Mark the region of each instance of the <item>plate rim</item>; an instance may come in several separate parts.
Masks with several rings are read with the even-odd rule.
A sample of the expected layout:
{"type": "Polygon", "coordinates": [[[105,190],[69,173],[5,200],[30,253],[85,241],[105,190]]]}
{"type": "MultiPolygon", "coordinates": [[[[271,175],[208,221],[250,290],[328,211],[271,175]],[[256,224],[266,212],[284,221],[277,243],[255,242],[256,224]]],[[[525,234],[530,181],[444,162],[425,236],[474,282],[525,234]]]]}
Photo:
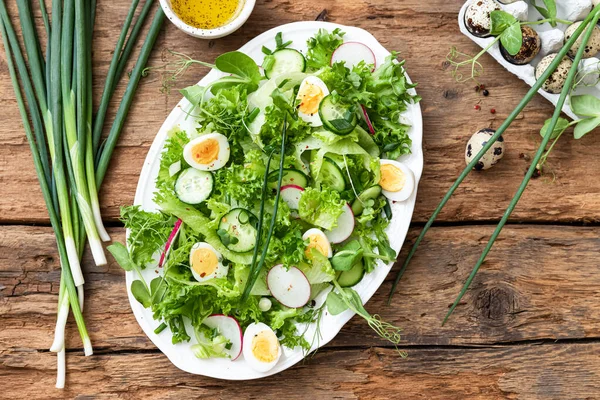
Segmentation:
{"type": "MultiPolygon", "coordinates": [[[[252,376],[236,377],[219,374],[218,369],[201,371],[193,370],[170,349],[166,347],[166,341],[154,333],[154,329],[146,321],[143,314],[144,310],[133,296],[129,288],[135,276],[130,270],[126,275],[126,289],[131,308],[138,324],[146,335],[159,350],[178,368],[186,372],[218,379],[229,380],[249,380],[262,378],[282,372],[306,358],[299,349],[289,349],[291,357],[285,365],[279,365],[266,373],[262,373],[252,370],[252,376]]],[[[162,152],[167,133],[176,123],[184,109],[191,104],[183,97],[169,114],[159,129],[146,156],[140,173],[133,204],[142,206],[144,196],[150,179],[155,178],[150,176],[153,164],[162,152]]],[[[395,232],[399,239],[399,245],[395,250],[399,253],[401,247],[404,242],[413,214],[419,182],[422,174],[423,166],[422,140],[423,134],[423,124],[420,103],[411,105],[411,138],[413,142],[410,156],[416,164],[416,168],[412,168],[415,178],[415,189],[406,205],[406,214],[410,217],[401,232],[395,232]],[[416,142],[420,145],[415,148],[415,138],[420,139],[416,142]]],[[[377,52],[385,53],[387,57],[390,53],[372,34],[361,28],[322,21],[300,21],[277,26],[262,33],[245,43],[239,50],[244,52],[255,43],[263,43],[267,40],[272,40],[277,32],[288,30],[310,29],[316,32],[320,28],[331,30],[337,28],[347,31],[352,30],[359,33],[375,43],[381,48],[377,52]]],[[[342,328],[355,314],[348,310],[336,316],[335,328],[327,332],[312,350],[322,347],[335,338],[342,328]]],[[[382,277],[375,286],[373,278],[365,293],[359,293],[365,304],[383,284],[394,263],[387,264],[379,263],[376,270],[386,270],[382,277]]],[[[220,71],[212,70],[197,83],[200,84],[218,78],[220,71]]],[[[411,83],[408,73],[405,71],[406,80],[411,83]]],[[[129,236],[129,229],[125,235],[129,236]]]]}

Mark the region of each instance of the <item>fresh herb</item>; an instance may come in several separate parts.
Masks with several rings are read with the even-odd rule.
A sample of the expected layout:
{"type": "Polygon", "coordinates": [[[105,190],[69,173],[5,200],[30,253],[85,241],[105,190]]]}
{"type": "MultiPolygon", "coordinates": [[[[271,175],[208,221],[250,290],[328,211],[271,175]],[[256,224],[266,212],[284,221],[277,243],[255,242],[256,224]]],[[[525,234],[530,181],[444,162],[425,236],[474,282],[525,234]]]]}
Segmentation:
{"type": "Polygon", "coordinates": [[[308,50],[306,55],[307,67],[316,70],[330,65],[331,57],[333,53],[343,42],[344,33],[338,27],[330,33],[324,29],[320,29],[315,35],[307,41],[308,50]]]}
{"type": "MultiPolygon", "coordinates": [[[[395,280],[391,290],[388,302],[391,300],[397,285],[425,234],[437,216],[456,189],[477,163],[493,144],[499,136],[503,134],[510,125],[557,67],[563,58],[585,30],[585,34],[574,60],[574,65],[578,65],[584,53],[587,44],[600,17],[600,7],[596,6],[575,31],[558,53],[555,59],[538,79],[524,98],[517,107],[501,125],[487,143],[466,167],[444,197],[428,221],[413,245],[402,267],[395,280]]],[[[509,217],[517,204],[529,181],[537,169],[539,163],[553,134],[545,134],[532,163],[512,200],[478,260],[459,294],[445,318],[444,324],[455,309],[466,292],[509,217]]],[[[562,107],[570,91],[577,72],[576,68],[572,68],[569,72],[565,85],[559,97],[554,114],[551,121],[546,127],[545,132],[553,132],[559,120],[562,107]]],[[[588,110],[590,103],[584,100],[581,108],[588,110]]]]}
{"type": "MultiPolygon", "coordinates": [[[[332,315],[336,315],[348,310],[352,311],[367,321],[368,325],[382,338],[387,340],[397,346],[401,340],[401,329],[381,319],[377,314],[371,315],[365,309],[359,294],[354,290],[350,288],[342,288],[334,279],[333,283],[336,290],[329,293],[326,300],[328,310],[332,315]]],[[[406,354],[396,348],[403,357],[406,354]]]]}
{"type": "Polygon", "coordinates": [[[476,80],[483,72],[483,67],[478,60],[482,56],[499,41],[509,54],[514,56],[519,52],[523,42],[523,37],[521,27],[523,25],[534,25],[548,23],[555,27],[557,23],[568,24],[572,22],[556,18],[557,8],[554,0],[543,0],[546,8],[536,6],[534,0],[534,5],[544,17],[544,19],[526,22],[521,22],[507,12],[500,10],[495,10],[490,13],[491,23],[490,33],[495,37],[484,49],[472,57],[459,51],[454,46],[446,58],[448,64],[452,67],[451,72],[454,79],[458,82],[463,82],[471,80],[476,80]],[[465,76],[461,71],[461,67],[470,66],[470,74],[465,76]]]}
{"type": "Polygon", "coordinates": [[[283,43],[282,33],[278,32],[275,37],[276,46],[274,50],[271,50],[265,46],[262,47],[262,51],[265,56],[262,66],[265,71],[270,71],[275,63],[275,59],[273,55],[275,52],[286,48],[293,43],[291,40],[283,43]]]}
{"type": "Polygon", "coordinates": [[[331,263],[334,269],[338,271],[347,271],[351,269],[356,263],[360,262],[363,256],[364,251],[359,241],[357,240],[352,240],[343,246],[331,259],[331,263]]]}

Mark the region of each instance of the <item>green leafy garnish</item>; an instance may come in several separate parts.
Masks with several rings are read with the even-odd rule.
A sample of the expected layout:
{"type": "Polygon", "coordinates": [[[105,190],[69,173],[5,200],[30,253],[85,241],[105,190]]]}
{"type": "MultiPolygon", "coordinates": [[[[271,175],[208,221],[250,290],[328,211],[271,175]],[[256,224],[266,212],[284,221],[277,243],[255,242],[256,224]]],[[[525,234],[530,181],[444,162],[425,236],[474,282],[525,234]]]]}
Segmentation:
{"type": "Polygon", "coordinates": [[[324,29],[320,29],[315,35],[307,41],[308,50],[306,55],[307,67],[316,70],[329,65],[331,60],[331,57],[336,48],[340,46],[343,42],[344,32],[337,28],[330,33],[324,29]]]}

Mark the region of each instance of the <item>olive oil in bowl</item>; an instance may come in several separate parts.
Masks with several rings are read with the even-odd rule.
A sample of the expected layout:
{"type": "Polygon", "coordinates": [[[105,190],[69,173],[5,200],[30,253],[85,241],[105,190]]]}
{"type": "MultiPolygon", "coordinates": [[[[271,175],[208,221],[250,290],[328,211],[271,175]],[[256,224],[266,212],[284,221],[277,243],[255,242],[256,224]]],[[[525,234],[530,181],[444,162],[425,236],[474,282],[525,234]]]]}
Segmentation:
{"type": "Polygon", "coordinates": [[[199,29],[214,29],[225,25],[235,18],[243,6],[244,0],[171,0],[171,5],[174,13],[186,24],[199,29]]]}

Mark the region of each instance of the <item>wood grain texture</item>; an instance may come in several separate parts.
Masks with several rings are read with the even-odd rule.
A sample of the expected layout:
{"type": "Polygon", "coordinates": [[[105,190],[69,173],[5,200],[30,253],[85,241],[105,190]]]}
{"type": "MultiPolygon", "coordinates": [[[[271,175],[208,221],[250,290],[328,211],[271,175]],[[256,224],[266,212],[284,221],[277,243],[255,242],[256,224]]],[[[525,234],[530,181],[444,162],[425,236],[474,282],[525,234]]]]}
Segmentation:
{"type": "MultiPolygon", "coordinates": [[[[366,2],[332,1],[327,6],[329,21],[358,26],[369,31],[389,49],[398,49],[407,61],[407,69],[414,81],[421,82],[418,90],[423,100],[425,170],[421,181],[414,221],[425,221],[464,166],[464,147],[472,132],[484,127],[498,127],[529,88],[487,56],[481,58],[486,71],[483,81],[492,93],[487,98],[475,93],[471,84],[457,84],[442,65],[452,44],[467,52],[477,51],[476,45],[457,31],[456,15],[462,1],[436,1],[434,7],[417,0],[397,2],[373,0],[366,2]],[[473,110],[476,103],[481,105],[481,111],[473,110]],[[497,110],[496,115],[489,112],[492,107],[497,110]]],[[[600,180],[595,178],[600,162],[594,153],[600,141],[597,135],[590,135],[577,142],[566,136],[557,146],[548,164],[548,177],[532,181],[513,216],[514,221],[598,221],[600,217],[599,199],[600,180]]],[[[487,221],[498,219],[515,191],[529,163],[522,156],[533,154],[540,142],[539,129],[552,110],[552,105],[537,95],[506,135],[507,152],[501,163],[492,170],[468,177],[439,217],[443,221],[487,221]]],[[[118,218],[119,206],[132,202],[142,164],[152,140],[165,118],[181,97],[174,88],[170,94],[160,93],[161,83],[159,74],[151,74],[142,81],[111,165],[101,197],[105,219],[113,221],[118,218]]],[[[0,106],[3,111],[3,123],[0,127],[0,186],[0,222],[48,222],[16,108],[8,74],[4,73],[0,75],[0,106]]],[[[151,66],[162,65],[170,48],[210,62],[220,53],[238,48],[251,38],[282,23],[314,19],[324,7],[318,0],[298,1],[259,1],[251,18],[238,32],[222,40],[201,41],[187,36],[169,24],[165,25],[150,61],[151,66]]],[[[100,0],[94,52],[97,99],[128,1],[105,3],[100,0]]],[[[207,71],[203,68],[193,68],[179,80],[177,87],[184,87],[198,81],[207,71]]],[[[117,97],[113,100],[109,121],[113,114],[124,86],[123,81],[117,97]]],[[[0,70],[6,70],[4,58],[0,58],[0,70]]]]}
{"type": "MultiPolygon", "coordinates": [[[[473,227],[434,228],[401,284],[392,306],[385,305],[391,281],[387,280],[367,305],[367,309],[404,328],[404,345],[409,347],[427,345],[475,346],[542,340],[600,339],[600,308],[596,305],[600,292],[600,268],[596,262],[600,247],[600,228],[575,228],[549,229],[545,227],[508,226],[461,304],[447,325],[439,327],[449,305],[453,301],[491,231],[491,227],[473,227]]],[[[55,257],[54,240],[49,227],[0,227],[0,317],[4,323],[0,334],[0,348],[26,348],[39,351],[48,348],[53,334],[58,287],[59,267],[55,257]]],[[[97,348],[113,351],[146,350],[155,348],[141,330],[132,314],[127,297],[123,271],[113,262],[103,267],[93,267],[90,257],[85,256],[86,302],[85,317],[92,341],[97,348]]],[[[361,319],[353,318],[331,345],[337,347],[385,345],[361,319]]],[[[69,328],[68,348],[80,348],[80,342],[74,325],[69,328]]],[[[111,229],[113,240],[123,240],[123,229],[111,229]]]]}
{"type": "Polygon", "coordinates": [[[163,354],[151,352],[99,354],[87,358],[78,353],[68,353],[69,374],[65,391],[50,389],[54,382],[54,354],[23,350],[22,349],[0,353],[0,376],[4,382],[21,382],[19,386],[9,384],[3,391],[5,398],[37,398],[43,392],[45,398],[71,398],[77,396],[83,398],[138,399],[179,399],[186,398],[219,399],[368,399],[574,399],[595,399],[600,390],[600,372],[597,361],[600,348],[598,343],[582,344],[531,345],[487,347],[478,349],[434,348],[412,350],[407,359],[399,357],[395,350],[386,348],[356,349],[324,349],[308,360],[275,376],[253,381],[237,382],[217,380],[184,373],[171,364],[163,354]]]}
{"type": "MultiPolygon", "coordinates": [[[[431,230],[402,281],[392,306],[385,305],[393,273],[365,307],[405,329],[403,347],[410,355],[403,360],[362,321],[354,317],[332,342],[304,363],[269,379],[239,383],[210,379],[181,372],[144,336],[130,309],[122,270],[112,262],[96,268],[87,253],[85,257],[86,299],[85,317],[95,349],[94,357],[83,357],[74,322],[68,322],[67,390],[54,390],[56,356],[48,351],[55,323],[59,273],[55,245],[20,121],[3,50],[0,54],[0,295],[0,398],[95,398],[128,399],[150,398],[349,399],[419,398],[436,399],[600,399],[600,308],[597,303],[600,296],[600,226],[553,226],[600,221],[600,180],[595,177],[600,165],[595,151],[600,141],[594,133],[579,142],[565,136],[556,147],[547,165],[548,176],[531,182],[511,220],[535,224],[507,226],[460,306],[445,327],[439,325],[494,228],[489,223],[500,218],[540,141],[538,130],[554,107],[537,95],[505,135],[507,154],[494,170],[470,175],[438,218],[446,223],[431,230]]],[[[423,223],[464,166],[464,147],[471,134],[482,127],[497,128],[529,88],[487,56],[482,57],[490,97],[482,97],[468,84],[455,84],[443,62],[452,45],[472,54],[480,49],[458,31],[456,17],[463,0],[367,0],[362,2],[303,0],[258,0],[253,15],[239,31],[224,39],[203,42],[187,36],[166,23],[148,65],[160,66],[169,58],[167,48],[210,62],[222,52],[236,49],[258,34],[284,23],[314,19],[326,7],[329,21],[361,27],[371,32],[388,50],[400,50],[412,79],[421,83],[417,89],[423,100],[425,166],[413,221],[423,223]]],[[[175,89],[196,83],[208,70],[196,67],[183,76],[170,93],[162,93],[160,76],[154,72],[142,80],[100,196],[106,221],[118,226],[119,207],[132,202],[143,160],[162,122],[181,98],[175,89]]],[[[97,103],[116,39],[130,1],[99,1],[94,46],[95,98],[97,103]]],[[[107,117],[111,122],[126,84],[126,78],[119,86],[107,117]]],[[[123,241],[123,228],[110,228],[113,239],[123,241]]],[[[8,9],[16,22],[16,2],[8,1],[8,9]]],[[[419,232],[410,230],[405,249],[419,232]]]]}

